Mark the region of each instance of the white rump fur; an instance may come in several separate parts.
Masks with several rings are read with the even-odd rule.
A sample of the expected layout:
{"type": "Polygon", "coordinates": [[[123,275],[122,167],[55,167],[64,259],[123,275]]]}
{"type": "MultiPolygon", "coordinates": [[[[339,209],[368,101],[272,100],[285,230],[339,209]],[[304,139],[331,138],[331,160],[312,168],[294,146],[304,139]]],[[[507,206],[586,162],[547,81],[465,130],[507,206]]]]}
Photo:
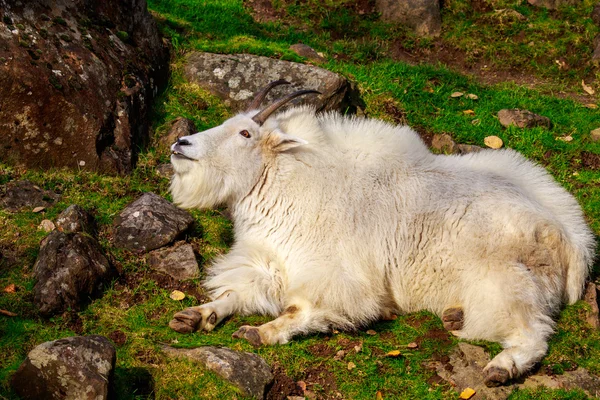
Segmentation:
{"type": "Polygon", "coordinates": [[[250,119],[255,112],[238,115],[218,127],[184,138],[192,144],[181,147],[193,161],[173,156],[175,172],[171,188],[175,202],[184,207],[211,207],[225,203],[232,212],[236,239],[229,253],[215,261],[208,269],[204,284],[216,301],[194,308],[206,318],[206,310],[218,314],[216,323],[201,322],[199,328],[209,330],[230,313],[261,313],[280,317],[258,328],[260,343],[285,343],[294,335],[339,328],[351,330],[394,313],[428,310],[439,315],[450,306],[464,309],[464,327],[456,333],[462,338],[498,341],[506,348],[485,367],[489,375],[500,369],[508,372],[508,379],[523,373],[544,356],[554,323],[552,319],[563,302],[573,303],[580,298],[594,257],[595,241],[576,200],[543,169],[512,150],[486,150],[465,155],[433,155],[410,127],[399,127],[375,120],[344,117],[334,113],[316,114],[310,107],[298,107],[270,117],[261,128],[250,119]],[[249,140],[238,133],[246,129],[253,135],[249,140]]]}

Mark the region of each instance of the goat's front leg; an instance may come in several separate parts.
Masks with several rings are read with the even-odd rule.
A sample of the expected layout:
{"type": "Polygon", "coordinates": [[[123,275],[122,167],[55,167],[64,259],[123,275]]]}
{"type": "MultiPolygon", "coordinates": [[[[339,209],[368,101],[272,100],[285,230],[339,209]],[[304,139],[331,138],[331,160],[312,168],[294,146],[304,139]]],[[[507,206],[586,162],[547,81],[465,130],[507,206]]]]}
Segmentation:
{"type": "Polygon", "coordinates": [[[257,327],[249,326],[241,326],[232,336],[235,338],[243,338],[247,340],[255,347],[268,344],[282,344],[286,343],[295,335],[313,332],[327,332],[330,328],[326,314],[307,305],[301,305],[297,302],[294,302],[284,310],[280,316],[274,320],[257,327]]]}
{"type": "Polygon", "coordinates": [[[175,314],[169,325],[173,330],[182,333],[190,333],[197,330],[212,331],[216,325],[220,323],[225,318],[235,312],[238,302],[238,294],[230,290],[225,292],[213,301],[199,306],[186,308],[182,311],[175,314]]]}

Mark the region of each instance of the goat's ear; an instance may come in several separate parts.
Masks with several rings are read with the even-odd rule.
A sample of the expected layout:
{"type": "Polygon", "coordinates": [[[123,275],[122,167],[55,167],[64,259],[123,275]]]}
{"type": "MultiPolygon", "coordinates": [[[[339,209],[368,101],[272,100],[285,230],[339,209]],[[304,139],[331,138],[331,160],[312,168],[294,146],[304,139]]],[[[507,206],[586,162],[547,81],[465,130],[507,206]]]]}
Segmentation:
{"type": "Polygon", "coordinates": [[[275,151],[279,152],[283,152],[294,148],[300,146],[308,144],[307,141],[296,136],[290,135],[285,133],[278,129],[274,129],[276,130],[272,131],[268,140],[270,147],[275,151]]]}

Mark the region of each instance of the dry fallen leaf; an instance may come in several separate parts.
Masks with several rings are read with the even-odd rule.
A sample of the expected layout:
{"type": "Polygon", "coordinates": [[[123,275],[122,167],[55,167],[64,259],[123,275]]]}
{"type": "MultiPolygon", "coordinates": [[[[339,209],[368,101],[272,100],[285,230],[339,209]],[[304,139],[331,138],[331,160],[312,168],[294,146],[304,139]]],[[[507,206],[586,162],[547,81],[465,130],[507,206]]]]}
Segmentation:
{"type": "Polygon", "coordinates": [[[503,140],[496,136],[489,136],[484,139],[484,144],[488,147],[492,148],[493,149],[498,149],[502,147],[503,145],[503,140]]]}
{"type": "Polygon", "coordinates": [[[43,207],[39,206],[41,207],[36,207],[31,211],[34,213],[38,213],[45,210],[45,207],[43,207]]]}
{"type": "Polygon", "coordinates": [[[453,92],[450,96],[450,97],[455,98],[457,98],[463,96],[463,93],[461,92],[453,92]]]}
{"type": "Polygon", "coordinates": [[[401,355],[401,352],[398,350],[391,350],[393,351],[389,351],[386,355],[390,357],[397,357],[401,355]]]}
{"type": "Polygon", "coordinates": [[[387,321],[392,321],[397,320],[398,316],[395,314],[390,314],[390,315],[383,317],[382,320],[387,321]]]}
{"type": "Polygon", "coordinates": [[[305,392],[307,388],[307,386],[305,382],[303,381],[297,381],[296,384],[300,387],[303,392],[305,392]]]}
{"type": "Polygon", "coordinates": [[[573,139],[574,138],[570,135],[565,136],[557,137],[556,140],[558,140],[566,142],[571,142],[573,139]]]}
{"type": "Polygon", "coordinates": [[[475,112],[473,110],[469,109],[468,110],[464,110],[463,113],[467,115],[475,115],[475,112]]]}
{"type": "Polygon", "coordinates": [[[183,300],[185,298],[185,294],[182,292],[178,290],[171,291],[170,298],[174,300],[179,301],[183,300]]]}
{"type": "Polygon", "coordinates": [[[370,329],[371,330],[367,330],[366,333],[367,334],[373,336],[377,334],[378,333],[374,330],[370,329]]]}
{"type": "Polygon", "coordinates": [[[471,398],[476,392],[471,388],[466,388],[466,389],[462,391],[459,397],[459,398],[463,400],[467,400],[471,398]]]}
{"type": "Polygon", "coordinates": [[[584,105],[587,108],[592,109],[596,109],[598,108],[597,104],[591,103],[589,103],[584,105]]]}
{"type": "Polygon", "coordinates": [[[357,353],[361,352],[363,348],[363,346],[362,342],[358,344],[359,345],[354,346],[354,351],[357,353]]]}
{"type": "Polygon", "coordinates": [[[13,283],[4,288],[3,291],[6,293],[15,293],[16,291],[16,285],[13,283]]]}
{"type": "Polygon", "coordinates": [[[383,400],[383,396],[381,391],[378,390],[376,393],[376,400],[383,400]]]}
{"type": "Polygon", "coordinates": [[[9,317],[13,317],[17,316],[17,314],[6,310],[0,309],[0,315],[8,316],[9,317]]]}
{"type": "Polygon", "coordinates": [[[418,348],[418,344],[416,342],[413,342],[409,343],[406,347],[410,349],[414,349],[418,348]]]}
{"type": "Polygon", "coordinates": [[[471,94],[467,94],[466,97],[473,100],[477,100],[478,98],[478,96],[474,94],[470,93],[471,94]]]}
{"type": "Polygon", "coordinates": [[[356,368],[356,367],[355,363],[351,362],[350,361],[347,365],[348,370],[352,370],[352,369],[356,368]]]}
{"type": "Polygon", "coordinates": [[[582,80],[582,87],[585,92],[591,95],[594,95],[595,93],[595,91],[592,87],[588,85],[582,80]]]}

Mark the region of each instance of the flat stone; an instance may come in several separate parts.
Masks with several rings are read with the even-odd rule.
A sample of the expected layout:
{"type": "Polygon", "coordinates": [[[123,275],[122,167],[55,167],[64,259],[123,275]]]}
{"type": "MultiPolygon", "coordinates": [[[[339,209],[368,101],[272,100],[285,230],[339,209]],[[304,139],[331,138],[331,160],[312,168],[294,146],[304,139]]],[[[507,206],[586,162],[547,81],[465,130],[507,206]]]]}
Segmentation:
{"type": "Polygon", "coordinates": [[[80,206],[73,204],[68,207],[58,215],[56,222],[57,229],[62,232],[68,233],[81,232],[93,235],[96,229],[95,222],[92,216],[80,206]]]}
{"type": "Polygon", "coordinates": [[[242,110],[250,103],[256,93],[273,81],[284,79],[291,83],[290,85],[280,85],[273,89],[267,96],[264,102],[263,107],[277,99],[293,92],[304,89],[311,89],[319,91],[321,95],[302,96],[293,100],[290,105],[311,104],[318,110],[338,110],[344,112],[354,113],[360,108],[364,109],[364,104],[360,98],[357,90],[343,77],[330,71],[314,66],[247,54],[232,54],[228,55],[199,52],[191,52],[186,59],[184,67],[184,75],[187,80],[196,84],[222,99],[226,105],[237,111],[242,110]]]}
{"type": "Polygon", "coordinates": [[[17,212],[26,209],[32,210],[38,207],[46,208],[51,206],[60,199],[60,195],[51,191],[45,190],[29,181],[23,180],[10,182],[0,188],[0,206],[5,209],[12,212],[17,212]]]}
{"type": "Polygon", "coordinates": [[[440,4],[439,0],[376,0],[375,5],[378,12],[381,13],[381,19],[386,22],[399,24],[407,27],[413,30],[418,36],[439,36],[441,32],[441,23],[440,4]]]}
{"type": "Polygon", "coordinates": [[[50,232],[57,228],[56,227],[54,223],[50,220],[46,219],[44,221],[43,219],[38,227],[38,229],[42,230],[46,232],[50,232]]]}
{"type": "Polygon", "coordinates": [[[592,140],[593,141],[595,142],[600,140],[600,128],[596,128],[598,129],[595,129],[590,132],[590,136],[592,140]]]}
{"type": "Polygon", "coordinates": [[[23,400],[48,400],[53,399],[76,400],[88,399],[103,400],[108,398],[116,359],[116,351],[110,341],[103,337],[95,336],[71,337],[43,343],[31,350],[26,359],[12,377],[11,384],[14,390],[23,400]]]}
{"type": "Polygon", "coordinates": [[[162,197],[150,192],[147,192],[130,204],[118,215],[113,224],[114,230],[114,242],[116,246],[135,252],[142,253],[162,247],[171,243],[191,226],[193,219],[190,213],[180,209],[162,197]]]}
{"type": "Polygon", "coordinates": [[[488,147],[494,149],[499,149],[503,146],[503,142],[502,139],[497,136],[487,136],[484,140],[484,144],[488,147]]]}
{"type": "Polygon", "coordinates": [[[166,273],[175,279],[180,281],[188,279],[194,279],[199,277],[200,273],[199,267],[192,246],[184,242],[180,242],[173,246],[156,250],[149,253],[148,261],[151,268],[160,272],[166,273]]]}
{"type": "Polygon", "coordinates": [[[301,43],[290,45],[290,49],[300,56],[305,58],[311,61],[320,63],[326,61],[324,57],[317,53],[314,49],[307,45],[301,43]]]}
{"type": "Polygon", "coordinates": [[[200,363],[203,367],[216,373],[239,388],[245,396],[251,396],[259,399],[263,399],[268,385],[273,381],[273,375],[269,366],[262,358],[255,354],[246,352],[240,352],[229,349],[210,346],[206,346],[190,349],[175,348],[168,346],[163,346],[162,349],[167,356],[172,357],[184,357],[200,363]]]}
{"type": "Polygon", "coordinates": [[[503,109],[498,112],[498,117],[500,124],[506,127],[513,125],[520,128],[524,128],[543,127],[550,128],[552,124],[549,118],[532,113],[531,111],[518,109],[503,109]]]}
{"type": "Polygon", "coordinates": [[[33,297],[34,303],[39,309],[40,314],[47,317],[72,309],[77,310],[81,309],[82,303],[100,294],[104,285],[108,283],[115,273],[97,240],[88,235],[81,233],[66,233],[55,230],[42,240],[38,257],[33,267],[33,271],[36,282],[33,289],[33,297]]]}

